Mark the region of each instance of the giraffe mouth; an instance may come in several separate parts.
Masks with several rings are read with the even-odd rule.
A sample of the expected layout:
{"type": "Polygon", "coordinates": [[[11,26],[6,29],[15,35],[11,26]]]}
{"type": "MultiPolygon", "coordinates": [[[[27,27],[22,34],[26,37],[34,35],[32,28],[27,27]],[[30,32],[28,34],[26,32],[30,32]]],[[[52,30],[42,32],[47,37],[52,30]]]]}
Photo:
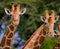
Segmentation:
{"type": "Polygon", "coordinates": [[[18,20],[12,20],[15,22],[20,21],[18,20]]]}
{"type": "Polygon", "coordinates": [[[20,23],[18,22],[20,21],[16,20],[12,22],[14,25],[18,25],[20,23]]]}

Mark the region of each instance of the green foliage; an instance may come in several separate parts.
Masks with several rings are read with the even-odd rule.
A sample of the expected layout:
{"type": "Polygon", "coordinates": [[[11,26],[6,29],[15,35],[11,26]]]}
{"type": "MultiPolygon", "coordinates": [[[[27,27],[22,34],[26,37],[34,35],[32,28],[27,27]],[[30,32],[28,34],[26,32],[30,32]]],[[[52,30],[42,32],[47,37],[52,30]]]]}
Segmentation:
{"type": "Polygon", "coordinates": [[[41,46],[40,49],[53,49],[54,46],[57,42],[57,38],[56,37],[52,38],[47,37],[41,46]]]}

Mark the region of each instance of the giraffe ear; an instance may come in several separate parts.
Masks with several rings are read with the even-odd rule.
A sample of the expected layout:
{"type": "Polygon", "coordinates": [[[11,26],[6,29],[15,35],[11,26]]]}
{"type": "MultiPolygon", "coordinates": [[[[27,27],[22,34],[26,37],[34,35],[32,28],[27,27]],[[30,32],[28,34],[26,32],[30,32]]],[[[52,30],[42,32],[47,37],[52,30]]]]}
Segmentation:
{"type": "Polygon", "coordinates": [[[59,17],[60,16],[56,16],[55,18],[55,22],[58,21],[59,17]]]}
{"type": "Polygon", "coordinates": [[[9,15],[10,15],[10,10],[6,8],[4,8],[6,14],[9,15]]]}
{"type": "Polygon", "coordinates": [[[45,22],[45,17],[41,16],[40,15],[40,19],[44,22],[45,22]]]}
{"type": "Polygon", "coordinates": [[[25,8],[20,11],[20,15],[22,15],[26,12],[26,8],[25,8]]]}

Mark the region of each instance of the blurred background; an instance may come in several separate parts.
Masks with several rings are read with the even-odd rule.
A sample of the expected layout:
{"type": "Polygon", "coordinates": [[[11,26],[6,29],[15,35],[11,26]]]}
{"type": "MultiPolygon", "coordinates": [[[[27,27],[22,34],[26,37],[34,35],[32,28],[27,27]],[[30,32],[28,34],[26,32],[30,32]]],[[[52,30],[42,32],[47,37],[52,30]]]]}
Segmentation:
{"type": "MultiPolygon", "coordinates": [[[[2,38],[4,33],[4,31],[7,25],[9,20],[10,20],[11,17],[6,15],[4,11],[4,8],[7,8],[10,9],[11,8],[11,4],[13,2],[14,4],[17,4],[17,2],[19,2],[21,6],[21,10],[22,8],[26,7],[27,10],[25,14],[21,16],[20,24],[18,25],[16,32],[15,32],[14,39],[13,39],[12,45],[14,45],[12,46],[12,49],[21,49],[25,42],[25,41],[30,38],[29,37],[33,34],[34,31],[40,26],[44,23],[41,21],[40,16],[44,16],[44,11],[47,10],[50,12],[51,10],[54,10],[56,15],[60,15],[60,0],[0,0],[0,36],[1,38],[0,38],[0,41],[2,38]]],[[[44,41],[44,43],[42,44],[41,49],[52,49],[53,46],[53,47],[57,40],[56,38],[52,38],[51,40],[50,38],[46,38],[46,40],[44,41]],[[45,48],[43,48],[44,46],[45,48]],[[54,39],[54,40],[53,40],[54,39]]],[[[59,23],[60,20],[59,20],[55,23],[55,27],[54,28],[55,30],[57,30],[57,25],[59,23]]]]}

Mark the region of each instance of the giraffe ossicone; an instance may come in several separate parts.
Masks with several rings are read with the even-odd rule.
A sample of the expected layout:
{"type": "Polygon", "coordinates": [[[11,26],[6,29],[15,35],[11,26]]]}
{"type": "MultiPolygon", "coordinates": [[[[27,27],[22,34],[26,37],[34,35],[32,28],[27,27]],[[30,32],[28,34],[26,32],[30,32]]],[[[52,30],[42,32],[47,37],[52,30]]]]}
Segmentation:
{"type": "Polygon", "coordinates": [[[14,34],[15,31],[17,26],[18,26],[20,19],[20,15],[22,15],[26,12],[26,8],[25,8],[21,10],[20,8],[20,4],[17,4],[16,8],[14,4],[12,4],[11,7],[11,12],[9,9],[5,8],[5,12],[7,15],[11,15],[11,18],[5,31],[2,39],[0,43],[0,49],[11,49],[12,43],[13,38],[14,34]],[[23,11],[23,12],[22,13],[22,11],[23,11]]]}
{"type": "Polygon", "coordinates": [[[58,21],[59,16],[55,16],[55,14],[53,10],[51,12],[49,16],[47,9],[45,12],[45,17],[42,16],[40,17],[42,21],[46,24],[47,27],[48,25],[49,30],[49,34],[48,32],[49,36],[54,37],[54,24],[57,20],[58,21]]]}

